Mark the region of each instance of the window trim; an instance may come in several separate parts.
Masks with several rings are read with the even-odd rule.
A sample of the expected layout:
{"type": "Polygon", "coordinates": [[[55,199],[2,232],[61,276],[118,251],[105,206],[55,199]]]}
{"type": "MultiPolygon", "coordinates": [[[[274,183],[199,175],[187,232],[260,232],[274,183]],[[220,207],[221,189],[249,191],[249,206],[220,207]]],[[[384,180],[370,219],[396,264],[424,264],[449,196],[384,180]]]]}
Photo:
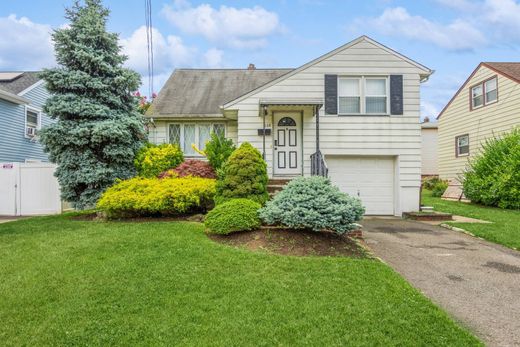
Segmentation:
{"type": "Polygon", "coordinates": [[[224,122],[220,122],[167,122],[167,134],[166,143],[170,143],[170,125],[180,125],[180,134],[179,138],[180,146],[182,151],[186,157],[203,157],[200,153],[196,152],[192,154],[186,154],[184,147],[184,125],[195,125],[195,137],[194,142],[198,148],[199,146],[199,125],[211,125],[211,130],[210,135],[213,131],[214,124],[220,124],[224,126],[224,136],[227,137],[227,124],[224,122]]]}
{"type": "Polygon", "coordinates": [[[465,157],[470,155],[470,141],[469,134],[464,134],[455,137],[455,154],[457,158],[460,157],[465,157]],[[460,150],[459,143],[459,139],[465,137],[469,138],[468,139],[468,143],[467,148],[468,146],[468,152],[466,153],[460,153],[459,150],[460,150]]]}
{"type": "Polygon", "coordinates": [[[499,99],[498,76],[496,73],[495,75],[491,77],[474,84],[469,87],[469,99],[470,111],[477,110],[489,105],[491,105],[497,103],[499,99]],[[497,95],[496,99],[490,102],[487,102],[486,95],[486,90],[485,86],[487,82],[492,80],[496,78],[496,91],[497,95]],[[482,97],[483,101],[482,105],[475,107],[473,105],[473,101],[472,92],[473,88],[477,87],[479,86],[483,87],[482,88],[482,97]]]}
{"type": "Polygon", "coordinates": [[[29,127],[34,128],[37,130],[41,130],[42,114],[42,110],[33,106],[25,105],[24,112],[24,137],[30,139],[35,138],[27,135],[27,130],[29,127]],[[37,114],[37,123],[36,127],[32,126],[29,126],[27,120],[27,115],[28,111],[33,112],[37,114]]]}
{"type": "MultiPolygon", "coordinates": [[[[338,95],[337,99],[338,111],[338,116],[390,116],[390,90],[389,75],[338,75],[338,95]],[[355,79],[359,80],[360,113],[341,113],[340,110],[339,103],[340,97],[346,97],[339,94],[339,89],[340,79],[355,79]],[[366,90],[366,79],[385,79],[386,101],[386,113],[366,113],[366,99],[367,95],[366,90]]],[[[374,95],[370,95],[373,97],[377,97],[379,96],[374,95]]],[[[382,95],[379,97],[383,97],[382,95]]]]}

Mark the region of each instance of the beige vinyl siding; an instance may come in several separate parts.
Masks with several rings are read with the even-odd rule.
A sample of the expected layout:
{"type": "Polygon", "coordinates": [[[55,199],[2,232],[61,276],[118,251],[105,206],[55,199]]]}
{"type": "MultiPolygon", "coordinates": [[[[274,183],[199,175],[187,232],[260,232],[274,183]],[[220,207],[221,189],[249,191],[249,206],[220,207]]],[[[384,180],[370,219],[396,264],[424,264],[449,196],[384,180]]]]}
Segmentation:
{"type": "Polygon", "coordinates": [[[438,175],[438,130],[435,128],[423,128],[421,132],[422,132],[422,147],[421,151],[422,163],[422,169],[421,171],[422,175],[438,175]]]}
{"type": "Polygon", "coordinates": [[[202,119],[197,121],[187,120],[174,120],[176,119],[168,120],[162,119],[160,120],[155,120],[155,128],[150,129],[148,138],[151,143],[160,144],[168,142],[168,124],[173,123],[225,123],[226,125],[226,137],[231,139],[237,144],[237,121],[211,120],[206,120],[202,119]]]}
{"type": "Polygon", "coordinates": [[[442,179],[456,179],[464,170],[468,163],[480,150],[485,140],[495,135],[499,135],[509,131],[516,126],[520,126],[520,85],[508,78],[494,72],[483,65],[450,104],[439,119],[439,173],[442,179]],[[498,102],[470,111],[470,87],[496,75],[498,76],[498,102]],[[470,149],[469,156],[456,157],[455,150],[455,137],[469,133],[470,149]]]}
{"type": "MultiPolygon", "coordinates": [[[[263,128],[259,110],[259,102],[263,99],[297,100],[308,99],[324,99],[324,74],[332,74],[348,76],[387,76],[393,74],[403,75],[404,114],[391,116],[348,116],[324,115],[324,109],[320,110],[320,144],[323,155],[362,155],[395,156],[397,160],[396,167],[399,191],[396,195],[405,198],[400,200],[404,205],[396,209],[396,213],[402,210],[413,210],[418,208],[418,190],[420,185],[421,165],[421,133],[419,121],[420,103],[420,74],[425,72],[408,62],[366,41],[362,41],[342,51],[257,93],[238,102],[229,109],[239,109],[238,143],[249,142],[261,150],[262,146],[262,136],[257,136],[257,129],[263,128]]],[[[278,110],[303,110],[303,157],[304,161],[303,174],[310,175],[310,155],[315,152],[315,119],[311,107],[302,107],[295,106],[274,108],[278,110]]],[[[273,138],[269,135],[266,139],[266,157],[269,173],[272,174],[273,156],[273,138]]],[[[267,119],[267,127],[272,128],[272,114],[267,119]]]]}

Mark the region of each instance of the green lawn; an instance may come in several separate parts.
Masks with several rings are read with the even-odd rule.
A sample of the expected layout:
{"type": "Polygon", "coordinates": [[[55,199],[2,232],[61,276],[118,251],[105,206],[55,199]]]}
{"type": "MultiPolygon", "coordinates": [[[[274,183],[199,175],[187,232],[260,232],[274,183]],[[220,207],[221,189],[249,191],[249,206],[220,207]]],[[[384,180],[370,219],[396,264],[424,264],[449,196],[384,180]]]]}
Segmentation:
{"type": "Polygon", "coordinates": [[[433,206],[436,211],[446,212],[454,214],[493,222],[493,224],[461,223],[451,222],[447,224],[462,228],[478,236],[493,242],[515,249],[520,249],[520,211],[516,210],[508,210],[452,201],[448,201],[437,198],[431,196],[431,192],[423,189],[422,200],[423,205],[433,206]]]}
{"type": "Polygon", "coordinates": [[[346,345],[415,346],[467,346],[481,344],[472,335],[458,325],[387,266],[375,260],[326,257],[293,257],[251,252],[214,243],[206,237],[201,224],[182,222],[129,223],[76,221],[60,216],[35,218],[0,225],[0,340],[3,345],[113,345],[266,346],[278,345],[293,346],[311,345],[320,346],[346,345]]]}

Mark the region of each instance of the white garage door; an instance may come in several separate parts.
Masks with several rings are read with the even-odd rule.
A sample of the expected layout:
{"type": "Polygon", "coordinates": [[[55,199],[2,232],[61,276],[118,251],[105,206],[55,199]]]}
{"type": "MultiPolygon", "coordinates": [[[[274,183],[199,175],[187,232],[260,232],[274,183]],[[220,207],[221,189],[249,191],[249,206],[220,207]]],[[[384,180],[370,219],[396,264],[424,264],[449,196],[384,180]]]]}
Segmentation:
{"type": "Polygon", "coordinates": [[[337,185],[341,190],[352,196],[358,196],[361,200],[366,209],[366,214],[371,215],[394,215],[394,165],[395,159],[392,157],[362,157],[340,156],[327,156],[326,160],[329,170],[329,176],[333,184],[337,185]]]}

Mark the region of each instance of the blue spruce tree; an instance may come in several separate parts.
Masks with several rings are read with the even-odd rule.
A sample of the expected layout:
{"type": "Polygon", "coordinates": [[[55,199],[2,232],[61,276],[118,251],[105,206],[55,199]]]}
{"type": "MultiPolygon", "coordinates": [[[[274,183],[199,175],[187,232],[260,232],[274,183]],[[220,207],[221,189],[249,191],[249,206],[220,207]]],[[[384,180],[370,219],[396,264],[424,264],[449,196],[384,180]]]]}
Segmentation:
{"type": "Polygon", "coordinates": [[[43,110],[57,122],[44,128],[40,134],[40,139],[51,160],[58,165],[56,175],[61,186],[63,199],[72,203],[75,208],[83,209],[94,206],[103,191],[114,183],[115,179],[125,179],[134,175],[133,159],[145,138],[142,116],[137,111],[136,99],[130,94],[140,86],[140,78],[138,74],[123,67],[126,57],[120,53],[121,48],[118,44],[118,34],[106,32],[106,23],[110,12],[102,5],[101,0],[85,0],[83,4],[78,1],[71,8],[66,10],[66,17],[70,22],[70,27],[54,30],[53,37],[58,67],[44,70],[41,75],[52,95],[47,101],[43,110]]]}

